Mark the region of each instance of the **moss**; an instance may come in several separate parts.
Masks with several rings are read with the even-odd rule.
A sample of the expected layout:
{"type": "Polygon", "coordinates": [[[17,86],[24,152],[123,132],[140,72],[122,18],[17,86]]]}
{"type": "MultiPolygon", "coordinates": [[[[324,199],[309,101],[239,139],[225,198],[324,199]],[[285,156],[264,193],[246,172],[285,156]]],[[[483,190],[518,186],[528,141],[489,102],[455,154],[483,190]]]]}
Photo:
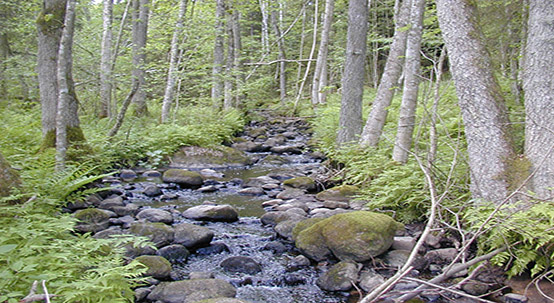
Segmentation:
{"type": "Polygon", "coordinates": [[[76,218],[81,221],[87,223],[97,223],[101,222],[106,221],[109,219],[109,215],[102,211],[98,209],[92,208],[88,208],[90,209],[85,209],[80,211],[75,214],[75,218],[76,218]]]}
{"type": "Polygon", "coordinates": [[[283,181],[283,185],[295,188],[299,188],[308,190],[309,191],[314,191],[316,188],[316,184],[314,180],[312,178],[308,177],[298,177],[290,179],[283,181]]]}
{"type": "Polygon", "coordinates": [[[359,190],[358,186],[348,185],[339,185],[319,193],[316,196],[317,199],[322,200],[330,200],[334,201],[347,202],[357,194],[359,190]]]}
{"type": "Polygon", "coordinates": [[[161,256],[144,255],[136,258],[135,260],[144,265],[148,268],[145,275],[154,277],[155,278],[164,278],[168,277],[172,269],[171,264],[167,259],[161,256]]]}
{"type": "Polygon", "coordinates": [[[309,228],[315,224],[325,219],[326,218],[308,218],[310,219],[303,220],[297,223],[294,228],[292,232],[292,238],[294,242],[298,236],[299,233],[309,228]]]}
{"type": "Polygon", "coordinates": [[[508,190],[512,191],[517,189],[528,177],[531,171],[532,165],[530,161],[525,156],[521,155],[513,158],[505,162],[505,169],[503,178],[508,184],[508,190]]]}
{"type": "MultiPolygon", "coordinates": [[[[67,137],[70,147],[77,149],[87,149],[88,152],[91,148],[86,145],[86,140],[83,131],[78,125],[77,127],[67,127],[67,137]]],[[[56,131],[57,130],[53,129],[46,132],[46,133],[43,137],[41,145],[39,149],[40,152],[44,151],[49,148],[55,148],[56,142],[56,131]]]]}
{"type": "Polygon", "coordinates": [[[49,35],[54,34],[62,28],[64,22],[66,5],[65,6],[65,1],[57,1],[53,6],[48,9],[43,9],[39,14],[37,18],[36,22],[40,31],[44,34],[49,35]]]}

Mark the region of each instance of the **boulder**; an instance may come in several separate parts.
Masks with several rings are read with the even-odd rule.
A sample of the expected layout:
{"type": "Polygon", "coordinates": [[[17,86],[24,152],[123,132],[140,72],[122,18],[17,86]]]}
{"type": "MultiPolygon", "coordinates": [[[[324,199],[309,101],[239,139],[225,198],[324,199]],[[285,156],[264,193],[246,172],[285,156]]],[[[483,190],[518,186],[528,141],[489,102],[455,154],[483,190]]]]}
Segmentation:
{"type": "Polygon", "coordinates": [[[198,187],[202,185],[203,181],[202,175],[200,173],[186,170],[182,169],[169,169],[163,173],[163,181],[169,183],[178,183],[181,187],[190,188],[194,188],[198,187]]]}
{"type": "Polygon", "coordinates": [[[280,222],[274,228],[275,232],[281,237],[290,241],[292,241],[292,234],[294,227],[301,221],[305,219],[303,218],[299,218],[297,219],[292,219],[280,222]]]}
{"type": "Polygon", "coordinates": [[[260,196],[265,194],[265,193],[264,189],[260,187],[246,187],[248,188],[244,188],[238,191],[238,194],[241,195],[260,196]]]}
{"type": "Polygon", "coordinates": [[[372,291],[383,284],[385,282],[385,278],[381,275],[376,272],[372,269],[370,269],[363,271],[360,275],[360,280],[359,285],[364,291],[368,293],[372,291]]]}
{"type": "Polygon", "coordinates": [[[136,178],[137,178],[137,175],[135,171],[128,169],[122,169],[121,171],[120,169],[119,177],[125,181],[131,181],[136,178]]]}
{"type": "Polygon", "coordinates": [[[179,151],[172,156],[170,163],[170,168],[181,168],[192,169],[209,168],[216,169],[232,167],[242,167],[252,164],[252,160],[243,152],[226,146],[221,146],[209,148],[205,147],[188,146],[186,147],[181,147],[179,151]]]}
{"type": "Polygon", "coordinates": [[[262,224],[267,225],[274,226],[281,222],[289,220],[300,220],[305,219],[305,216],[304,216],[294,213],[282,211],[278,211],[274,212],[269,212],[264,214],[260,219],[262,223],[262,224]]]}
{"type": "Polygon", "coordinates": [[[270,151],[274,153],[281,154],[302,154],[302,150],[298,147],[296,146],[286,145],[282,145],[284,146],[275,146],[270,148],[270,151]]]}
{"type": "Polygon", "coordinates": [[[200,206],[195,206],[188,209],[183,212],[183,216],[189,219],[207,221],[214,221],[233,222],[238,220],[238,213],[236,209],[229,205],[198,205],[200,206]]]}
{"type": "Polygon", "coordinates": [[[146,178],[159,178],[163,175],[158,171],[154,170],[148,170],[143,173],[142,176],[146,178]]]}
{"type": "Polygon", "coordinates": [[[301,176],[303,177],[298,177],[289,179],[284,181],[282,185],[294,188],[304,189],[308,191],[314,191],[318,188],[315,182],[312,178],[305,176],[301,176]]]}
{"type": "Polygon", "coordinates": [[[139,236],[143,236],[149,239],[155,246],[159,248],[165,246],[169,244],[173,241],[174,237],[174,232],[173,228],[163,223],[138,222],[131,225],[129,229],[130,233],[139,236]]]}
{"type": "Polygon", "coordinates": [[[304,189],[294,188],[288,188],[283,191],[280,192],[276,197],[277,199],[288,200],[292,199],[297,198],[305,194],[305,190],[304,189]]]}
{"type": "Polygon", "coordinates": [[[158,222],[170,224],[173,223],[173,217],[171,213],[167,211],[159,209],[151,208],[153,209],[144,209],[141,211],[136,215],[137,219],[142,220],[140,219],[145,220],[151,222],[158,222]]]}
{"type": "Polygon", "coordinates": [[[293,231],[293,238],[295,239],[297,248],[303,253],[309,257],[317,261],[321,261],[333,255],[338,259],[344,261],[350,261],[363,262],[381,254],[389,249],[393,242],[393,238],[397,229],[400,229],[403,225],[395,221],[390,217],[386,215],[372,212],[362,211],[351,212],[335,215],[320,221],[308,227],[306,227],[310,222],[302,224],[298,224],[293,231]]]}
{"type": "Polygon", "coordinates": [[[167,259],[161,256],[143,255],[134,259],[147,267],[147,272],[144,274],[147,276],[151,276],[156,279],[167,279],[169,276],[172,269],[171,264],[167,259]]]}
{"type": "Polygon", "coordinates": [[[209,229],[205,227],[187,223],[183,223],[174,226],[174,243],[181,244],[188,248],[190,248],[208,245],[214,237],[214,233],[209,229]]]}
{"type": "Polygon", "coordinates": [[[213,242],[208,246],[197,249],[196,252],[199,255],[209,255],[216,254],[224,252],[230,252],[230,250],[228,246],[223,242],[213,242]]]}
{"type": "Polygon", "coordinates": [[[178,244],[172,244],[174,245],[169,245],[162,248],[157,251],[158,255],[163,257],[173,264],[176,263],[184,263],[187,259],[190,254],[190,253],[185,246],[178,244]]]}
{"type": "Polygon", "coordinates": [[[316,195],[316,199],[323,201],[330,201],[347,202],[351,200],[355,196],[359,189],[358,187],[351,185],[339,185],[341,186],[336,186],[321,192],[316,195]]]}
{"type": "Polygon", "coordinates": [[[79,220],[75,227],[77,231],[85,233],[88,232],[95,233],[108,228],[110,216],[101,210],[94,208],[90,208],[77,211],[74,216],[79,220]]]}
{"type": "Polygon", "coordinates": [[[261,164],[268,165],[281,165],[291,163],[289,162],[291,161],[286,158],[278,155],[274,155],[270,154],[260,161],[261,164]]]}
{"type": "Polygon", "coordinates": [[[227,297],[232,299],[236,294],[236,289],[229,283],[223,280],[217,279],[195,279],[172,282],[163,282],[157,285],[148,296],[147,299],[153,301],[158,301],[162,303],[179,303],[200,301],[206,299],[227,297]]]}
{"type": "Polygon", "coordinates": [[[261,271],[261,267],[259,263],[249,257],[241,256],[234,256],[226,259],[219,264],[225,271],[230,272],[237,272],[249,274],[255,274],[261,271]]]}
{"type": "Polygon", "coordinates": [[[120,206],[125,206],[125,202],[124,204],[123,199],[121,196],[114,195],[107,198],[100,202],[98,208],[111,210],[115,207],[120,206]]]}
{"type": "Polygon", "coordinates": [[[162,192],[160,188],[156,185],[149,185],[143,190],[143,194],[150,197],[154,197],[157,196],[162,195],[162,192]]]}
{"type": "Polygon", "coordinates": [[[359,267],[356,263],[341,261],[330,268],[330,270],[321,275],[317,280],[316,283],[321,289],[329,291],[347,291],[352,288],[352,283],[358,281],[359,267]]]}
{"type": "Polygon", "coordinates": [[[112,207],[112,211],[116,213],[117,215],[121,217],[126,216],[134,216],[139,210],[139,206],[133,203],[129,203],[123,206],[116,206],[112,207]]]}

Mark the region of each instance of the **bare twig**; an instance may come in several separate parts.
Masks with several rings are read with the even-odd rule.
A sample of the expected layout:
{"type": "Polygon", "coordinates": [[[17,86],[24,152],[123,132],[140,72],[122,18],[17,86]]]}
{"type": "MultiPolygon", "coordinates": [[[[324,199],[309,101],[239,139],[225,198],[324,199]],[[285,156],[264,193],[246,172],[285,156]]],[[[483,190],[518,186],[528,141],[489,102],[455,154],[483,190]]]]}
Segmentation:
{"type": "Polygon", "coordinates": [[[42,286],[45,298],[45,303],[50,303],[50,301],[48,291],[45,284],[45,280],[42,280],[42,286]]]}
{"type": "Polygon", "coordinates": [[[403,279],[405,280],[420,283],[425,285],[445,291],[450,292],[457,295],[469,298],[476,300],[480,302],[490,303],[494,303],[494,301],[483,299],[479,297],[468,294],[462,291],[460,291],[446,287],[444,287],[440,285],[416,278],[407,277],[403,279]]]}
{"type": "Polygon", "coordinates": [[[45,301],[46,303],[50,303],[50,298],[53,297],[58,296],[53,294],[48,294],[48,292],[45,285],[45,281],[43,279],[42,283],[44,294],[36,294],[37,284],[38,286],[38,281],[35,280],[32,285],[28,295],[19,301],[20,303],[24,303],[41,301],[45,301]]]}

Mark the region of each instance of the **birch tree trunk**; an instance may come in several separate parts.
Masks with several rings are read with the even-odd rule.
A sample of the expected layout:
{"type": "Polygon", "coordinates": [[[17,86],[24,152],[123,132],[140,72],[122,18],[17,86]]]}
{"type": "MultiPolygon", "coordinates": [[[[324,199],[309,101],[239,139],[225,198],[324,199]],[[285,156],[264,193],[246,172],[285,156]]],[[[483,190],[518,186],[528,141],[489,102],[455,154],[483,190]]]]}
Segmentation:
{"type": "Polygon", "coordinates": [[[397,21],[392,43],[390,46],[389,54],[386,61],[385,66],[370,113],[365,124],[360,140],[360,146],[365,147],[369,146],[374,147],[378,145],[388,113],[387,109],[391,104],[402,70],[404,59],[407,38],[409,30],[407,28],[410,16],[411,0],[403,0],[398,11],[397,21]]]}
{"type": "Polygon", "coordinates": [[[169,64],[167,81],[165,89],[164,96],[162,104],[161,119],[161,123],[165,123],[169,122],[169,116],[171,105],[173,101],[174,91],[177,75],[177,66],[179,51],[179,40],[182,34],[183,30],[183,25],[186,12],[187,8],[187,0],[180,0],[179,13],[176,22],[174,32],[172,37],[170,53],[170,60],[169,64]]]}
{"type": "Polygon", "coordinates": [[[145,78],[145,71],[146,57],[145,48],[147,41],[148,20],[149,14],[149,0],[133,0],[133,26],[132,30],[133,46],[133,73],[134,81],[138,81],[138,89],[134,96],[132,101],[135,105],[134,114],[138,117],[148,115],[148,110],[146,102],[146,93],[144,89],[146,83],[145,78]]]}
{"type": "Polygon", "coordinates": [[[225,12],[225,5],[224,0],[217,0],[215,28],[215,40],[213,56],[212,79],[212,96],[213,106],[218,109],[221,107],[224,95],[223,69],[224,59],[224,37],[225,31],[223,19],[225,12]]]}
{"type": "Polygon", "coordinates": [[[113,0],[103,0],[103,29],[101,51],[100,76],[100,110],[98,116],[100,118],[111,117],[111,95],[112,91],[111,66],[112,55],[111,51],[112,45],[112,29],[113,7],[113,0]]]}
{"type": "Polygon", "coordinates": [[[362,129],[362,106],[363,88],[365,73],[365,60],[368,25],[368,0],[349,0],[346,57],[344,71],[342,81],[342,87],[341,106],[339,122],[339,127],[336,141],[338,145],[357,141],[362,129]]]}
{"type": "Polygon", "coordinates": [[[241,33],[240,26],[240,14],[239,10],[235,7],[233,11],[232,32],[233,36],[234,52],[234,60],[233,64],[234,68],[235,84],[235,89],[236,89],[234,106],[237,108],[240,108],[244,95],[242,91],[245,80],[243,59],[241,55],[242,51],[241,33]]]}
{"type": "Polygon", "coordinates": [[[515,154],[510,134],[510,126],[503,98],[497,81],[493,74],[493,70],[491,60],[482,40],[482,35],[477,27],[476,8],[471,0],[436,0],[439,23],[446,45],[451,65],[451,70],[454,80],[464,123],[467,143],[471,182],[470,188],[474,199],[499,202],[507,197],[509,184],[507,180],[508,164],[513,159],[515,154]]]}
{"type": "Polygon", "coordinates": [[[302,97],[303,90],[310,71],[311,62],[314,55],[317,42],[318,20],[318,14],[319,0],[315,0],[314,5],[313,33],[312,44],[305,72],[299,86],[297,96],[295,100],[294,109],[295,113],[299,102],[302,97]]]}
{"type": "Polygon", "coordinates": [[[279,26],[277,12],[273,11],[271,15],[271,21],[274,32],[277,39],[278,46],[279,50],[279,84],[280,100],[282,104],[287,97],[286,84],[286,56],[285,49],[284,40],[281,36],[281,31],[279,26]]]}
{"type": "Polygon", "coordinates": [[[267,0],[259,0],[260,10],[262,16],[261,31],[261,41],[263,54],[268,54],[269,52],[269,21],[268,6],[267,0]]]}
{"type": "Polygon", "coordinates": [[[531,180],[532,189],[539,199],[551,200],[554,195],[554,158],[552,149],[554,148],[554,81],[552,77],[554,70],[554,20],[554,1],[529,0],[528,35],[524,63],[524,80],[523,85],[525,96],[526,122],[525,126],[525,153],[532,166],[532,169],[536,171],[531,180]]]}
{"type": "Polygon", "coordinates": [[[68,146],[67,133],[67,126],[69,119],[69,106],[71,97],[69,93],[69,85],[67,77],[68,72],[71,67],[71,63],[75,13],[76,0],[68,0],[67,3],[65,17],[59,49],[58,56],[57,72],[58,92],[58,99],[56,119],[56,172],[65,169],[66,155],[68,146]]]}
{"type": "Polygon", "coordinates": [[[413,132],[415,125],[415,113],[417,105],[420,79],[420,57],[421,43],[423,28],[423,17],[425,6],[425,0],[412,0],[410,19],[411,26],[407,40],[405,64],[405,75],[403,93],[394,148],[392,157],[394,161],[406,164],[411,147],[413,132]]]}
{"type": "MultiPolygon", "coordinates": [[[[224,97],[223,108],[224,110],[231,109],[233,106],[234,82],[235,82],[232,75],[234,70],[234,62],[235,54],[233,31],[233,17],[232,12],[227,12],[226,15],[227,46],[227,54],[225,62],[225,68],[224,91],[224,97]]],[[[232,9],[230,6],[226,9],[232,9]]]]}
{"type": "Polygon", "coordinates": [[[312,85],[312,104],[315,105],[325,103],[326,95],[324,90],[327,85],[327,60],[328,54],[329,36],[333,20],[334,0],[326,0],[321,35],[320,45],[318,51],[317,59],[314,71],[314,75],[312,85]]]}

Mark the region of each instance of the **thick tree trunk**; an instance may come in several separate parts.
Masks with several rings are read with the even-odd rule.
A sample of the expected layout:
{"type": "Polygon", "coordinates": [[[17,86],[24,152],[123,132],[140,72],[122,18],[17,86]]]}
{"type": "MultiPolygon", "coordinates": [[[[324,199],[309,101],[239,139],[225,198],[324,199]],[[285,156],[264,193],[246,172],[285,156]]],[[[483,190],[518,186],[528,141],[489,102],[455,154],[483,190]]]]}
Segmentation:
{"type": "Polygon", "coordinates": [[[448,52],[453,76],[465,127],[471,179],[471,191],[474,199],[496,202],[502,201],[508,194],[509,184],[508,180],[509,163],[513,161],[515,154],[510,134],[510,126],[503,98],[498,84],[493,74],[493,69],[490,57],[484,46],[482,35],[477,27],[476,8],[470,0],[436,0],[439,23],[448,52]]]}
{"type": "Polygon", "coordinates": [[[183,29],[184,25],[183,25],[186,12],[187,8],[187,0],[180,0],[180,7],[178,16],[176,22],[174,32],[172,37],[170,55],[170,60],[169,64],[167,81],[162,105],[161,118],[161,122],[165,123],[169,122],[169,116],[171,105],[173,101],[174,91],[177,75],[177,66],[179,51],[179,40],[181,36],[183,29]]]}
{"type": "Polygon", "coordinates": [[[315,105],[325,103],[326,95],[324,90],[327,83],[327,63],[329,39],[329,36],[333,19],[334,4],[334,0],[326,0],[323,20],[323,24],[321,32],[321,39],[316,62],[312,84],[312,104],[315,105]]]}
{"type": "Polygon", "coordinates": [[[420,57],[421,43],[423,28],[423,17],[425,6],[425,0],[412,0],[411,11],[411,27],[409,31],[406,50],[405,69],[405,75],[403,93],[394,148],[392,157],[394,161],[406,164],[411,147],[413,132],[415,125],[415,114],[417,105],[420,80],[420,57]]]}
{"type": "Polygon", "coordinates": [[[362,105],[363,89],[365,73],[365,60],[368,25],[368,0],[349,0],[347,39],[345,66],[342,81],[342,89],[341,106],[339,122],[339,127],[336,141],[339,146],[345,143],[350,143],[358,140],[362,129],[362,105]]]}
{"type": "Polygon", "coordinates": [[[385,66],[370,113],[365,124],[360,140],[360,145],[364,147],[370,146],[375,147],[378,145],[388,113],[387,109],[391,104],[402,70],[404,59],[407,38],[409,30],[406,29],[410,16],[411,0],[404,0],[401,4],[396,18],[397,22],[395,27],[395,31],[385,66]]]}
{"type": "Polygon", "coordinates": [[[111,51],[112,45],[112,30],[113,8],[113,0],[103,0],[103,30],[101,52],[100,77],[100,96],[101,100],[100,105],[99,118],[111,117],[111,100],[112,86],[111,71],[112,73],[111,65],[112,55],[111,51]]]}
{"type": "Polygon", "coordinates": [[[148,115],[148,110],[146,102],[146,93],[144,89],[146,81],[145,80],[145,71],[146,57],[145,48],[147,41],[148,22],[149,12],[149,0],[133,0],[133,26],[132,30],[133,46],[133,75],[134,81],[138,81],[138,89],[132,100],[135,105],[134,114],[138,117],[148,115]]]}
{"type": "Polygon", "coordinates": [[[221,107],[224,95],[223,67],[224,61],[224,37],[225,31],[223,19],[225,12],[225,5],[224,0],[217,0],[215,31],[215,40],[213,56],[212,78],[212,90],[211,94],[214,107],[219,109],[221,107]]]}
{"type": "MultiPolygon", "coordinates": [[[[56,142],[56,121],[58,97],[58,88],[57,77],[52,75],[57,75],[59,46],[61,38],[62,28],[65,18],[66,0],[43,0],[43,8],[37,19],[38,45],[37,66],[42,114],[42,126],[43,138],[40,150],[55,147],[56,142]]],[[[83,133],[80,127],[80,123],[78,115],[78,104],[71,71],[72,67],[72,60],[69,60],[66,76],[68,85],[68,91],[69,99],[68,110],[67,133],[69,142],[81,142],[85,140],[83,133]]]]}
{"type": "Polygon", "coordinates": [[[76,0],[68,0],[66,8],[65,19],[59,48],[57,70],[58,94],[58,99],[56,121],[56,170],[59,171],[65,169],[66,156],[68,147],[67,132],[67,123],[69,119],[69,106],[70,102],[69,85],[67,75],[71,67],[72,55],[72,50],[74,27],[76,0]]]}
{"type": "Polygon", "coordinates": [[[532,165],[532,169],[536,171],[532,178],[532,189],[540,199],[551,200],[554,196],[554,154],[552,150],[554,146],[554,81],[552,77],[554,70],[554,20],[554,1],[529,0],[528,34],[525,52],[524,79],[525,107],[526,111],[525,146],[525,153],[532,165]]]}
{"type": "Polygon", "coordinates": [[[284,42],[281,36],[281,31],[278,23],[277,12],[272,12],[271,17],[271,21],[274,32],[277,40],[279,51],[279,60],[281,60],[279,63],[279,84],[280,100],[283,104],[287,96],[286,85],[286,61],[285,63],[286,58],[285,47],[284,42]]]}

